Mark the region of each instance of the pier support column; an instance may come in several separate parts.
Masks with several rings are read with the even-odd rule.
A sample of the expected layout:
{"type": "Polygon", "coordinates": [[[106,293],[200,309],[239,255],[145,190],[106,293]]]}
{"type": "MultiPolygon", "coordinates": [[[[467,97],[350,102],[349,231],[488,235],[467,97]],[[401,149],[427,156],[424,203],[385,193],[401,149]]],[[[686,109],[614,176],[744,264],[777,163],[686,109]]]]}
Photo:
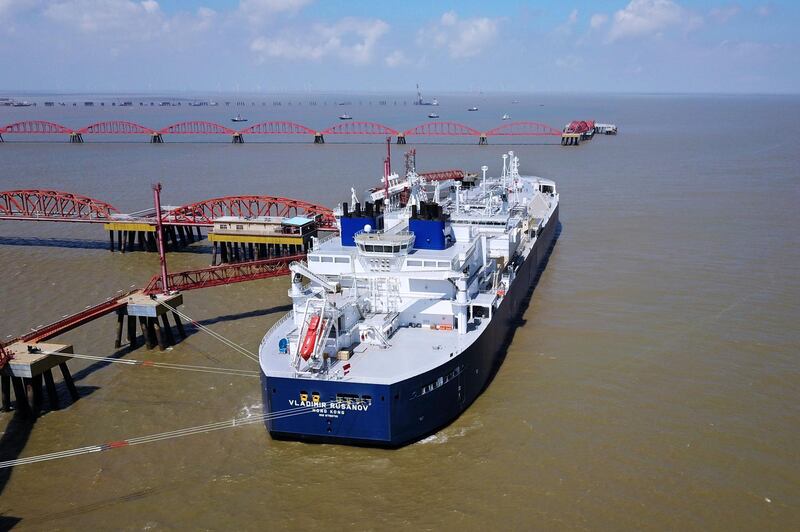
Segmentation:
{"type": "Polygon", "coordinates": [[[325,142],[324,137],[321,132],[316,132],[314,138],[314,144],[324,144],[325,142]]]}
{"type": "Polygon", "coordinates": [[[61,372],[66,386],[71,397],[73,402],[78,400],[79,394],[75,385],[73,379],[66,363],[67,362],[63,362],[59,364],[59,366],[61,372]]]}
{"type": "Polygon", "coordinates": [[[173,311],[172,313],[176,324],[176,327],[181,338],[184,339],[186,338],[186,333],[183,324],[179,315],[173,311]]]}
{"type": "Polygon", "coordinates": [[[121,310],[117,310],[117,325],[115,341],[114,346],[118,350],[121,346],[123,332],[123,328],[125,315],[121,310]]]}
{"type": "Polygon", "coordinates": [[[60,406],[56,388],[53,377],[51,369],[47,369],[43,374],[44,380],[45,381],[48,398],[51,410],[58,410],[60,406]]]}
{"type": "Polygon", "coordinates": [[[127,316],[127,338],[129,346],[132,349],[136,347],[136,322],[135,317],[131,316],[127,316]]]}
{"type": "Polygon", "coordinates": [[[178,236],[181,244],[181,247],[185,247],[187,244],[187,240],[183,226],[178,226],[176,227],[178,236]]]}
{"type": "Polygon", "coordinates": [[[15,396],[15,407],[17,412],[24,416],[30,416],[30,405],[29,405],[24,383],[22,377],[11,377],[13,387],[15,396]]]}
{"type": "Polygon", "coordinates": [[[153,349],[154,345],[153,339],[150,332],[147,319],[143,316],[139,316],[139,322],[142,335],[144,338],[146,346],[148,350],[153,349]]]}
{"type": "Polygon", "coordinates": [[[42,374],[38,374],[27,380],[26,378],[32,413],[33,417],[38,417],[42,409],[43,397],[43,383],[42,374]]]}
{"type": "Polygon", "coordinates": [[[81,133],[73,132],[71,132],[69,138],[69,142],[72,143],[83,143],[84,141],[81,133]]]}
{"type": "Polygon", "coordinates": [[[396,143],[399,145],[404,145],[406,144],[406,140],[404,134],[402,133],[398,133],[396,143]]]}
{"type": "Polygon", "coordinates": [[[244,143],[244,139],[242,134],[237,132],[232,135],[232,143],[235,144],[242,144],[244,143]]]}
{"type": "Polygon", "coordinates": [[[114,252],[114,231],[110,229],[109,234],[109,251],[114,252]]]}
{"type": "Polygon", "coordinates": [[[163,332],[166,337],[166,341],[168,346],[175,345],[175,340],[168,317],[168,313],[161,314],[161,319],[163,327],[163,332]]]}
{"type": "Polygon", "coordinates": [[[2,390],[2,400],[0,403],[0,411],[7,412],[11,410],[11,401],[10,397],[11,381],[11,377],[3,374],[4,375],[0,375],[0,387],[2,390]]]}
{"type": "Polygon", "coordinates": [[[481,134],[479,138],[479,145],[487,145],[488,143],[487,137],[485,134],[481,134]]]}
{"type": "Polygon", "coordinates": [[[148,318],[149,328],[151,328],[154,334],[160,351],[164,351],[167,346],[165,340],[165,338],[157,317],[155,318],[148,318]]]}
{"type": "Polygon", "coordinates": [[[157,132],[153,132],[151,135],[150,143],[157,144],[159,144],[163,143],[163,138],[161,133],[157,132]]]}
{"type": "Polygon", "coordinates": [[[212,255],[211,266],[216,266],[217,264],[218,244],[217,242],[213,242],[212,245],[212,255]]]}

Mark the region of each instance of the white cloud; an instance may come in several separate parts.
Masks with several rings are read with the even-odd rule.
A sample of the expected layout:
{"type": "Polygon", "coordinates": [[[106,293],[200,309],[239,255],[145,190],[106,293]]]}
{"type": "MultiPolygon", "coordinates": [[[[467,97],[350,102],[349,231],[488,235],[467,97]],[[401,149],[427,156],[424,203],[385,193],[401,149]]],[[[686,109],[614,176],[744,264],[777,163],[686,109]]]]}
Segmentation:
{"type": "Polygon", "coordinates": [[[555,63],[557,67],[565,69],[574,70],[578,68],[583,62],[582,58],[574,55],[566,55],[556,59],[555,63]]]}
{"type": "Polygon", "coordinates": [[[184,12],[169,16],[164,13],[156,0],[56,0],[47,5],[42,12],[44,17],[58,27],[58,31],[72,31],[91,39],[98,47],[106,49],[115,56],[127,47],[144,42],[161,45],[177,47],[193,46],[192,36],[210,29],[217,18],[217,12],[207,7],[199,7],[194,14],[184,12]]]}
{"type": "Polygon", "coordinates": [[[13,14],[19,12],[35,7],[42,2],[40,0],[0,0],[0,20],[13,14]]]}
{"type": "Polygon", "coordinates": [[[771,5],[767,4],[763,4],[758,6],[755,9],[756,14],[759,16],[765,17],[770,15],[772,11],[771,5]]]}
{"type": "Polygon", "coordinates": [[[577,22],[578,16],[578,11],[577,9],[573,9],[570,13],[568,17],[568,22],[569,24],[573,24],[577,22]]]}
{"type": "Polygon", "coordinates": [[[395,50],[385,58],[385,62],[387,66],[392,67],[396,67],[408,64],[410,62],[406,56],[403,52],[399,50],[395,50]]]}
{"type": "Polygon", "coordinates": [[[381,19],[366,19],[347,17],[331,25],[319,23],[312,26],[309,30],[302,33],[296,32],[279,36],[261,36],[254,39],[250,46],[251,51],[263,59],[269,58],[304,59],[316,60],[329,56],[337,57],[347,62],[358,64],[365,64],[371,61],[376,43],[389,30],[389,25],[381,19]]]}
{"type": "Polygon", "coordinates": [[[240,0],[238,11],[253,23],[260,23],[276,14],[283,13],[293,14],[299,11],[314,1],[312,0],[240,0]]]}
{"type": "Polygon", "coordinates": [[[80,31],[86,33],[109,32],[120,32],[126,37],[136,32],[140,32],[141,37],[148,38],[164,28],[165,20],[157,2],[150,0],[139,2],[131,0],[60,0],[52,3],[44,9],[44,16],[55,22],[80,31]]]}
{"type": "Polygon", "coordinates": [[[423,29],[418,32],[417,43],[424,47],[431,45],[448,50],[450,56],[454,58],[465,58],[477,55],[493,42],[498,32],[499,20],[483,17],[460,19],[455,11],[444,12],[438,22],[423,29]]]}
{"type": "Polygon", "coordinates": [[[712,8],[709,12],[709,16],[714,20],[720,23],[725,23],[732,18],[739,14],[742,8],[737,4],[731,4],[731,5],[719,7],[712,8]]]}
{"type": "Polygon", "coordinates": [[[593,14],[590,19],[590,28],[596,29],[604,25],[608,20],[608,14],[597,13],[599,14],[593,14]]]}
{"type": "Polygon", "coordinates": [[[692,29],[702,23],[702,19],[689,12],[671,0],[631,0],[626,7],[614,13],[612,24],[608,36],[608,41],[615,41],[621,39],[646,36],[656,34],[665,29],[683,23],[687,29],[692,29]]]}

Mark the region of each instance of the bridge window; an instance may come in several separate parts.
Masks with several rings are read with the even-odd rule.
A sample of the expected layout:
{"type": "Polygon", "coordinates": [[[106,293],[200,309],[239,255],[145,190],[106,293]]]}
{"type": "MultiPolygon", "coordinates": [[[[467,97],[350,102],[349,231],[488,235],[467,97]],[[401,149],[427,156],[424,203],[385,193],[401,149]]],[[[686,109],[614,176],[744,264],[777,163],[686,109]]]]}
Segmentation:
{"type": "Polygon", "coordinates": [[[422,261],[420,260],[408,260],[407,263],[408,266],[414,266],[418,267],[422,266],[422,261]]]}
{"type": "Polygon", "coordinates": [[[339,263],[348,264],[350,263],[350,258],[348,257],[335,257],[334,260],[335,263],[339,263]]]}
{"type": "Polygon", "coordinates": [[[323,256],[322,258],[321,256],[321,261],[324,262],[333,262],[333,257],[327,256],[323,256]]]}

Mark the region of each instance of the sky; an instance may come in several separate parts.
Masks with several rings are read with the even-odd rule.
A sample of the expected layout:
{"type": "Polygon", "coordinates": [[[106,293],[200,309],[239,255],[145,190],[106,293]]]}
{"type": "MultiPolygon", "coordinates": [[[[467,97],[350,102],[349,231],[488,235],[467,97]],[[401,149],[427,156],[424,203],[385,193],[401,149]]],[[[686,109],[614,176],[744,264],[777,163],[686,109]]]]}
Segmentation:
{"type": "Polygon", "coordinates": [[[800,2],[793,0],[756,1],[696,0],[583,0],[543,2],[504,0],[479,1],[275,0],[0,0],[0,91],[109,92],[143,91],[272,93],[287,92],[409,92],[418,82],[426,93],[489,91],[539,92],[800,93],[800,2]]]}

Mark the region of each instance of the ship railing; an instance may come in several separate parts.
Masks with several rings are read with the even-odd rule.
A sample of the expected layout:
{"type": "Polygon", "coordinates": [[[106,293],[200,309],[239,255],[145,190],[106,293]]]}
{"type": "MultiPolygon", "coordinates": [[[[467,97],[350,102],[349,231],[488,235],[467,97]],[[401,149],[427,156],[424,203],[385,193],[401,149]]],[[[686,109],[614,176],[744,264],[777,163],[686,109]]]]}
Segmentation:
{"type": "Polygon", "coordinates": [[[269,328],[267,332],[262,339],[260,346],[261,349],[266,342],[268,337],[270,337],[280,326],[293,317],[293,311],[289,311],[277,321],[269,328]]]}
{"type": "Polygon", "coordinates": [[[331,232],[321,237],[315,237],[315,241],[314,250],[318,250],[321,245],[326,242],[334,238],[339,237],[339,234],[335,232],[331,232]]]}

